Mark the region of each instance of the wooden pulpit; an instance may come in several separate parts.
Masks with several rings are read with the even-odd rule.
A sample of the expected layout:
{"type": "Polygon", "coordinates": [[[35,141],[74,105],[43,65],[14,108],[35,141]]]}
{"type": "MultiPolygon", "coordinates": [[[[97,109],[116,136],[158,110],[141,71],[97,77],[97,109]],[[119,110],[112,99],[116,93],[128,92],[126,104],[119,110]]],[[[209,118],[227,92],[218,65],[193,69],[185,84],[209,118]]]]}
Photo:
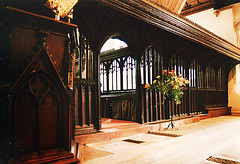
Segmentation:
{"type": "Polygon", "coordinates": [[[2,7],[0,10],[0,27],[1,79],[0,83],[1,99],[0,120],[1,118],[1,132],[0,163],[6,161],[12,163],[49,163],[62,161],[64,163],[77,163],[78,161],[71,152],[71,142],[73,138],[72,114],[71,101],[71,88],[72,82],[71,77],[73,52],[74,42],[70,38],[77,26],[73,24],[67,23],[14,8],[10,7],[2,7]]]}

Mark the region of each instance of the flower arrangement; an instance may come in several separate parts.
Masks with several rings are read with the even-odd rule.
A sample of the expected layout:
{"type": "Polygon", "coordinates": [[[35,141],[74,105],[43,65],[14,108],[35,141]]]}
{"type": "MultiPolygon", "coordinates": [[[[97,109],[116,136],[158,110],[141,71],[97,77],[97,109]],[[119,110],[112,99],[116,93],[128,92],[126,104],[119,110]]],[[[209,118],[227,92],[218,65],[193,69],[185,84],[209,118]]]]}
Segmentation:
{"type": "Polygon", "coordinates": [[[184,79],[180,73],[177,75],[175,74],[175,70],[173,70],[169,72],[167,70],[163,70],[162,74],[162,78],[159,76],[158,75],[154,81],[153,81],[152,85],[149,84],[145,85],[146,91],[153,90],[155,90],[160,92],[163,94],[163,98],[169,100],[175,101],[176,104],[181,104],[180,98],[181,99],[184,93],[183,92],[184,87],[190,82],[185,78],[184,79]]]}

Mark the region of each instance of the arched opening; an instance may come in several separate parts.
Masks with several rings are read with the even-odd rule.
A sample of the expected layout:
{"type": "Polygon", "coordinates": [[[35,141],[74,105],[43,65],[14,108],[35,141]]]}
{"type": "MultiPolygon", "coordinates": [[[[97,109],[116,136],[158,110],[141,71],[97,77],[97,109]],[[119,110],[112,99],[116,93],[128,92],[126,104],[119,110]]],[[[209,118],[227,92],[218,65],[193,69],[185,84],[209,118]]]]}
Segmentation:
{"type": "MultiPolygon", "coordinates": [[[[135,103],[136,99],[136,71],[135,60],[131,57],[132,55],[131,51],[128,46],[125,42],[119,39],[115,38],[109,38],[102,47],[100,55],[100,72],[101,108],[100,115],[102,119],[102,128],[111,127],[111,122],[116,122],[118,120],[136,121],[136,107],[135,103]],[[108,124],[105,123],[108,122],[108,124]]],[[[120,122],[123,123],[123,121],[120,122]]]]}
{"type": "Polygon", "coordinates": [[[128,45],[123,41],[119,39],[115,38],[110,38],[104,43],[103,47],[102,47],[100,52],[103,53],[109,51],[117,50],[123,48],[128,47],[128,45]]]}

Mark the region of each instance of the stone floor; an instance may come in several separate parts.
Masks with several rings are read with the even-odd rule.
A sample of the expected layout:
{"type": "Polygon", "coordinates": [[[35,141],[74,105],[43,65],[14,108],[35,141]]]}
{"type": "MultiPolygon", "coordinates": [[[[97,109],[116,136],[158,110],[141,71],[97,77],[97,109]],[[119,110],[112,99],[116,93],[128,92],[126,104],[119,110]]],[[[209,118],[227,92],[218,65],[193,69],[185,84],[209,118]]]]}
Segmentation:
{"type": "Polygon", "coordinates": [[[144,133],[102,142],[90,143],[81,147],[81,163],[96,164],[143,164],[147,163],[160,164],[198,164],[221,163],[240,163],[240,116],[222,116],[203,120],[202,121],[178,127],[179,130],[172,129],[166,130],[156,131],[148,133],[144,133]]]}
{"type": "Polygon", "coordinates": [[[120,120],[108,118],[101,118],[102,127],[100,128],[104,129],[115,128],[119,127],[128,126],[139,125],[138,123],[131,121],[120,120]]]}

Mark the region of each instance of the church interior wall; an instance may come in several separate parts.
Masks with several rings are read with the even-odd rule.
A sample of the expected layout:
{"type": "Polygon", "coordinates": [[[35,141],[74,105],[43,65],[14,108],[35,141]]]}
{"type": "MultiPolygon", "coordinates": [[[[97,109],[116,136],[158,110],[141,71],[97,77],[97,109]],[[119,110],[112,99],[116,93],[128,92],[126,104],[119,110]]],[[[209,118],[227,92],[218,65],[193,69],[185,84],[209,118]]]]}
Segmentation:
{"type": "MultiPolygon", "coordinates": [[[[201,12],[188,16],[186,17],[189,19],[197,23],[203,27],[211,31],[239,47],[240,46],[239,37],[240,34],[238,29],[237,29],[240,22],[240,3],[238,3],[227,8],[219,10],[219,11],[211,9],[201,12]]],[[[230,71],[229,75],[228,84],[228,102],[229,100],[228,105],[232,107],[232,113],[235,114],[240,114],[240,104],[238,98],[240,94],[239,92],[240,88],[240,81],[237,79],[240,79],[240,72],[239,65],[238,65],[230,71]]]]}
{"type": "Polygon", "coordinates": [[[210,9],[194,14],[187,16],[187,18],[205,28],[221,37],[230,42],[234,44],[235,44],[234,38],[235,32],[234,34],[233,19],[233,13],[232,8],[228,8],[224,10],[218,10],[210,9]]]}

